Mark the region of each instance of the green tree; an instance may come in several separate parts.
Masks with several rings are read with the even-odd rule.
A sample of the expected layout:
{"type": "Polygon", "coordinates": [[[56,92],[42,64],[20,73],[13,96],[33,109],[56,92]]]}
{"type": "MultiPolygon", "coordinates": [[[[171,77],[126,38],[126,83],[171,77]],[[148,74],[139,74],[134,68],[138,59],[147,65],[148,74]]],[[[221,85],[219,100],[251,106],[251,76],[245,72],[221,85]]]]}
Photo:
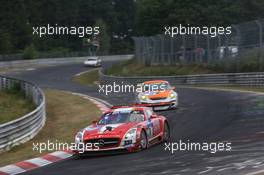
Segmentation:
{"type": "Polygon", "coordinates": [[[108,33],[107,32],[107,28],[106,24],[103,20],[99,19],[98,21],[97,19],[95,26],[98,26],[99,28],[100,33],[99,36],[100,50],[98,51],[102,54],[107,54],[109,53],[110,45],[110,38],[108,33]]]}
{"type": "Polygon", "coordinates": [[[32,44],[28,46],[24,49],[23,56],[24,59],[36,59],[38,57],[38,53],[36,49],[35,48],[34,44],[32,44]]]}
{"type": "Polygon", "coordinates": [[[0,52],[5,53],[9,53],[11,52],[13,48],[12,44],[11,37],[10,33],[1,33],[0,36],[0,52]]]}
{"type": "Polygon", "coordinates": [[[198,0],[200,1],[192,0],[137,0],[136,3],[137,10],[136,11],[136,27],[138,35],[150,35],[162,33],[164,26],[169,25],[176,25],[181,24],[186,25],[188,24],[198,26],[222,25],[224,26],[244,22],[249,20],[253,20],[259,18],[264,18],[264,0],[235,0],[231,1],[227,0],[198,0]]]}

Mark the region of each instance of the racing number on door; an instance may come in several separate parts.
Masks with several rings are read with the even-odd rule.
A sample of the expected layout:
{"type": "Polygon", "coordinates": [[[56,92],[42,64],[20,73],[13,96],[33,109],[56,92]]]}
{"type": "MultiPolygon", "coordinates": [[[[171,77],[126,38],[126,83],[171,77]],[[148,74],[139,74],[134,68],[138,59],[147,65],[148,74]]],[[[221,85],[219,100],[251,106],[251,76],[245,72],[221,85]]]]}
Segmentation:
{"type": "Polygon", "coordinates": [[[154,119],[153,122],[153,135],[155,136],[159,134],[160,132],[160,123],[158,119],[154,119]]]}
{"type": "Polygon", "coordinates": [[[151,115],[153,115],[153,112],[149,110],[146,110],[147,118],[148,116],[147,129],[147,134],[148,138],[150,138],[154,137],[159,134],[161,130],[160,128],[160,124],[159,119],[151,119],[151,115]]]}
{"type": "Polygon", "coordinates": [[[148,121],[147,126],[147,136],[148,138],[152,138],[153,136],[153,123],[150,121],[148,121]]]}
{"type": "Polygon", "coordinates": [[[159,120],[151,120],[150,122],[149,120],[147,127],[148,125],[147,130],[147,134],[148,138],[150,138],[154,137],[160,133],[160,125],[159,120]]]}

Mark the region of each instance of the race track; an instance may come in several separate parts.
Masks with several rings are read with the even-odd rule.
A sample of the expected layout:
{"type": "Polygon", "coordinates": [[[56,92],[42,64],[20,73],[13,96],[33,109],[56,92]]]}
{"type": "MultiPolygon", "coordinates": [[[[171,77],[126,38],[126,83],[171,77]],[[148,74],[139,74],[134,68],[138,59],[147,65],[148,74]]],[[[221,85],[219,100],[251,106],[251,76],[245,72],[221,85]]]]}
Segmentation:
{"type": "MultiPolygon", "coordinates": [[[[205,142],[228,141],[232,142],[232,152],[221,152],[213,154],[206,152],[191,151],[189,152],[179,151],[172,154],[164,149],[164,145],[159,145],[138,153],[96,157],[91,157],[84,159],[78,159],[70,158],[26,173],[26,174],[45,175],[49,174],[54,175],[62,174],[65,175],[75,174],[82,175],[98,175],[113,174],[117,175],[130,174],[186,174],[242,174],[264,168],[264,96],[251,93],[205,90],[189,88],[178,88],[180,103],[179,109],[175,111],[169,111],[161,112],[164,116],[168,117],[172,132],[172,141],[177,142],[181,139],[186,141],[199,142],[205,142]]],[[[64,90],[86,94],[103,99],[112,104],[126,104],[133,101],[133,94],[112,94],[108,96],[98,93],[98,89],[91,87],[87,87],[73,83],[71,80],[72,76],[88,69],[79,64],[68,65],[40,68],[35,70],[19,72],[10,74],[10,76],[16,77],[31,81],[37,84],[43,88],[51,88],[64,90]]],[[[107,65],[112,64],[108,62],[102,64],[107,65]]]]}

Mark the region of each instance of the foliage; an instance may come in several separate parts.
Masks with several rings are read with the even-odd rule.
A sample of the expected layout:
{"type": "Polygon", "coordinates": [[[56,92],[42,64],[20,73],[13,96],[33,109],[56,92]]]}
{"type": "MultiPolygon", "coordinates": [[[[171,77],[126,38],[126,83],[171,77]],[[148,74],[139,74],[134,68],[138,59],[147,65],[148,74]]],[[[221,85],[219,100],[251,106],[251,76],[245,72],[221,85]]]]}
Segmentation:
{"type": "Polygon", "coordinates": [[[98,26],[100,31],[99,37],[100,47],[99,52],[104,54],[108,54],[109,53],[110,45],[110,38],[107,32],[107,27],[104,21],[100,19],[98,21],[97,19],[95,26],[98,26]]]}
{"type": "Polygon", "coordinates": [[[132,60],[125,61],[118,64],[114,65],[109,69],[105,72],[109,75],[124,76],[166,76],[194,74],[198,74],[217,73],[205,66],[201,65],[194,64],[190,65],[170,65],[166,66],[162,65],[150,66],[146,66],[137,62],[135,59],[130,59],[132,60]]]}
{"type": "Polygon", "coordinates": [[[115,0],[108,1],[102,0],[78,0],[74,1],[68,0],[46,0],[40,1],[28,0],[24,1],[16,0],[8,1],[0,0],[0,3],[5,5],[0,6],[0,54],[13,53],[21,52],[27,46],[34,44],[37,51],[44,52],[53,50],[60,47],[70,51],[87,51],[86,47],[78,36],[71,36],[67,35],[61,36],[48,36],[40,37],[32,35],[33,31],[32,27],[52,25],[65,26],[94,26],[99,18],[106,29],[104,33],[102,48],[103,52],[120,53],[131,52],[133,48],[131,43],[131,36],[136,35],[152,35],[162,33],[164,26],[169,25],[188,24],[197,26],[224,25],[229,25],[234,23],[238,23],[264,17],[264,0],[220,0],[216,1],[212,0],[202,0],[198,1],[194,0],[115,0]]]}
{"type": "MultiPolygon", "coordinates": [[[[0,0],[1,5],[0,8],[0,54],[11,53],[17,53],[23,51],[24,48],[33,43],[37,49],[41,52],[51,51],[59,47],[64,48],[70,51],[87,51],[82,41],[78,36],[71,35],[56,36],[52,35],[40,37],[32,35],[33,31],[32,27],[37,27],[51,25],[65,26],[69,27],[74,26],[76,27],[81,26],[86,27],[95,25],[97,19],[104,21],[107,30],[105,34],[109,37],[107,42],[111,43],[112,35],[124,35],[129,36],[133,35],[128,31],[133,27],[134,19],[134,0],[113,0],[109,1],[101,0],[78,0],[74,1],[68,0],[46,0],[40,1],[28,0],[24,1],[16,0],[8,1],[0,0]]],[[[111,46],[109,45],[104,49],[109,50],[111,46]]]]}
{"type": "Polygon", "coordinates": [[[162,33],[164,26],[169,25],[176,25],[181,24],[185,25],[189,24],[195,26],[223,25],[224,26],[251,20],[255,20],[257,18],[264,18],[264,2],[261,0],[232,0],[234,1],[222,0],[215,1],[213,0],[202,0],[198,1],[192,0],[184,0],[186,1],[178,0],[137,0],[136,25],[137,30],[139,35],[145,34],[150,35],[162,33]]]}
{"type": "Polygon", "coordinates": [[[26,59],[36,59],[38,57],[38,53],[37,50],[36,50],[34,45],[32,43],[31,45],[25,48],[23,54],[23,58],[26,59]]]}
{"type": "Polygon", "coordinates": [[[12,45],[11,41],[11,37],[10,33],[1,33],[0,36],[0,52],[5,53],[10,53],[10,50],[11,52],[13,46],[12,45]]]}

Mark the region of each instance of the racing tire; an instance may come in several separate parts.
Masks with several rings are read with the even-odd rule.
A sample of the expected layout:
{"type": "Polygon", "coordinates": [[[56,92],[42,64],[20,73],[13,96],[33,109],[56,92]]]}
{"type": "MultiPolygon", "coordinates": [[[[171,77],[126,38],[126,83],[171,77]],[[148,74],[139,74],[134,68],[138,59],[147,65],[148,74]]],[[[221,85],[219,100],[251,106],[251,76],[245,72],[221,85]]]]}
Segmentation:
{"type": "Polygon", "coordinates": [[[83,154],[77,153],[76,153],[74,154],[73,155],[73,159],[77,159],[75,160],[79,159],[83,159],[87,157],[83,154]]]}
{"type": "Polygon", "coordinates": [[[171,136],[170,133],[170,128],[168,122],[165,122],[164,124],[163,139],[164,142],[168,142],[169,141],[171,136]]]}
{"type": "Polygon", "coordinates": [[[148,143],[148,141],[146,133],[143,131],[141,131],[140,136],[140,150],[142,150],[147,149],[148,143]]]}

